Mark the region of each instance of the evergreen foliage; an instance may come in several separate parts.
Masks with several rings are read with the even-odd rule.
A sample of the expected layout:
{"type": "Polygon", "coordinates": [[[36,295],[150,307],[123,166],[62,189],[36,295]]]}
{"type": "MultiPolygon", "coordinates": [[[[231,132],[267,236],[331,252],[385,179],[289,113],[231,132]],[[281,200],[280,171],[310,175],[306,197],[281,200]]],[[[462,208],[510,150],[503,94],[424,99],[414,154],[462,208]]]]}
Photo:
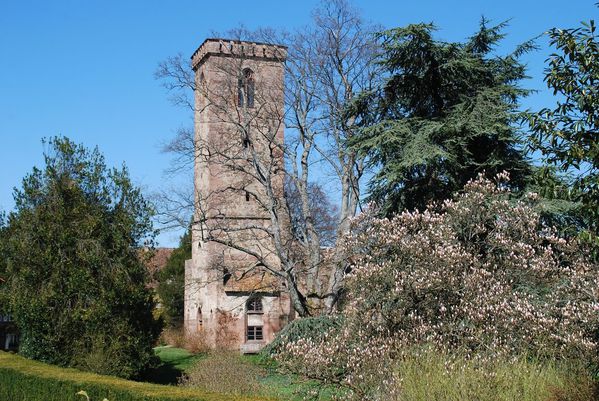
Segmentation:
{"type": "Polygon", "coordinates": [[[572,190],[571,182],[553,166],[546,165],[534,166],[526,187],[526,192],[536,193],[539,197],[539,201],[536,205],[536,211],[539,212],[543,221],[547,226],[554,227],[563,235],[567,237],[575,236],[587,226],[583,215],[582,204],[576,200],[576,197],[572,190]]]}
{"type": "Polygon", "coordinates": [[[7,292],[3,290],[7,276],[7,263],[6,246],[7,232],[5,214],[0,212],[0,315],[6,314],[8,311],[8,303],[7,292]]]}
{"type": "Polygon", "coordinates": [[[147,273],[138,251],[140,246],[150,244],[154,235],[151,222],[152,210],[138,189],[131,182],[126,167],[109,169],[98,149],[88,150],[66,138],[58,137],[46,142],[48,149],[44,156],[45,166],[43,170],[36,168],[24,178],[21,189],[15,189],[16,210],[8,215],[4,244],[7,263],[6,282],[1,288],[8,301],[13,317],[21,332],[21,354],[30,358],[63,366],[77,366],[87,370],[125,377],[135,377],[147,366],[153,357],[152,347],[159,331],[152,316],[153,303],[147,286],[147,273]]]}
{"type": "Polygon", "coordinates": [[[574,29],[553,29],[548,32],[550,43],[556,50],[547,60],[549,65],[546,69],[544,79],[548,87],[557,97],[557,103],[554,109],[545,108],[536,113],[528,113],[528,119],[531,130],[530,138],[533,149],[538,150],[544,155],[546,162],[555,167],[561,172],[573,176],[571,198],[582,203],[583,228],[590,228],[591,232],[599,233],[599,49],[595,21],[582,22],[582,27],[574,29]]]}
{"type": "Polygon", "coordinates": [[[388,215],[404,209],[422,210],[432,201],[440,201],[448,198],[481,172],[493,175],[505,170],[511,174],[513,187],[522,188],[530,172],[530,165],[518,147],[517,132],[513,125],[519,98],[529,93],[518,86],[519,81],[526,77],[525,67],[519,60],[520,56],[534,47],[530,41],[506,56],[494,55],[494,49],[504,37],[505,23],[489,27],[487,20],[482,19],[479,31],[463,43],[443,42],[434,38],[435,26],[431,24],[417,24],[385,31],[378,35],[383,49],[378,61],[382,69],[388,76],[380,86],[359,95],[348,112],[358,116],[358,120],[362,127],[360,134],[350,144],[370,157],[370,165],[379,168],[370,182],[370,200],[378,203],[388,215]]]}
{"type": "Polygon", "coordinates": [[[267,357],[276,355],[284,350],[286,344],[297,341],[301,339],[310,339],[317,342],[323,340],[325,335],[341,327],[341,317],[333,315],[320,315],[322,316],[308,317],[294,320],[282,329],[273,341],[263,348],[262,354],[267,357]]]}
{"type": "Polygon", "coordinates": [[[183,324],[184,310],[185,261],[191,258],[191,234],[189,230],[180,238],[179,246],[172,253],[168,260],[166,265],[158,274],[158,284],[157,291],[163,310],[166,324],[172,327],[179,327],[183,324]]]}

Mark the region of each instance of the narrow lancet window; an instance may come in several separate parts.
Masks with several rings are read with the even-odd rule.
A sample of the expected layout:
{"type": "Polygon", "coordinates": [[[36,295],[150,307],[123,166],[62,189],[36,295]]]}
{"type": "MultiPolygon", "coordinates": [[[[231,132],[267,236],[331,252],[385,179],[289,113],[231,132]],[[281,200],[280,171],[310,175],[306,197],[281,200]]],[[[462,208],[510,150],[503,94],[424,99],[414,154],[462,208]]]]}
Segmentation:
{"type": "Polygon", "coordinates": [[[238,79],[238,86],[237,103],[239,107],[244,107],[253,108],[255,101],[255,86],[252,69],[247,68],[242,71],[242,77],[238,79]]]}

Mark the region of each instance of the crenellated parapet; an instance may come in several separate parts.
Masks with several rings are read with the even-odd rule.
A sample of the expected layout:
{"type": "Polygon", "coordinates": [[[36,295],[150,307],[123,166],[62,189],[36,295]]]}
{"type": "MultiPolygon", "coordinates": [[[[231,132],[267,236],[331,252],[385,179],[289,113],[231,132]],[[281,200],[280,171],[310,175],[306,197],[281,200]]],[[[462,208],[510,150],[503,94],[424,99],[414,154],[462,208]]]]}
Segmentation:
{"type": "Polygon", "coordinates": [[[211,55],[225,56],[239,58],[252,58],[262,60],[269,60],[283,62],[287,56],[287,46],[269,44],[256,42],[239,41],[233,40],[214,38],[209,38],[204,41],[193,54],[191,58],[192,62],[192,68],[195,70],[211,55]]]}

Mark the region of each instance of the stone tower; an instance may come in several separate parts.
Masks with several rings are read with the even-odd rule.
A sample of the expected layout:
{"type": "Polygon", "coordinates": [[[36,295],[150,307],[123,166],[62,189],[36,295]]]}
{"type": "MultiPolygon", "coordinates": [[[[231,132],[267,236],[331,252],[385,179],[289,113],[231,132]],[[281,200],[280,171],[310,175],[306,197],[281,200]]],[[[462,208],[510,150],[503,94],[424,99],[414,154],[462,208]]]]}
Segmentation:
{"type": "Polygon", "coordinates": [[[186,262],[185,305],[185,327],[188,333],[201,335],[209,346],[256,352],[273,338],[275,334],[292,316],[289,299],[284,290],[284,284],[263,268],[261,261],[273,266],[278,263],[270,230],[272,198],[283,194],[283,112],[284,104],[283,79],[286,48],[282,46],[220,39],[206,39],[191,57],[196,86],[195,97],[195,212],[192,230],[192,259],[186,262]]]}

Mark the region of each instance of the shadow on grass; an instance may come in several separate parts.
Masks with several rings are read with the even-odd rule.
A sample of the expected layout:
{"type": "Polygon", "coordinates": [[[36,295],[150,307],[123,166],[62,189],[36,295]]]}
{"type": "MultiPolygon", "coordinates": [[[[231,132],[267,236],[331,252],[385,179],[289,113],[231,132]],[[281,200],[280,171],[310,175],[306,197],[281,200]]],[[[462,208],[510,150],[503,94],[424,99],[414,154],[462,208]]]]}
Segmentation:
{"type": "Polygon", "coordinates": [[[142,381],[159,384],[176,385],[186,369],[192,366],[195,361],[202,357],[201,356],[192,354],[185,350],[179,348],[167,347],[157,347],[155,350],[155,354],[159,359],[159,365],[156,367],[148,370],[143,376],[142,381]]]}

